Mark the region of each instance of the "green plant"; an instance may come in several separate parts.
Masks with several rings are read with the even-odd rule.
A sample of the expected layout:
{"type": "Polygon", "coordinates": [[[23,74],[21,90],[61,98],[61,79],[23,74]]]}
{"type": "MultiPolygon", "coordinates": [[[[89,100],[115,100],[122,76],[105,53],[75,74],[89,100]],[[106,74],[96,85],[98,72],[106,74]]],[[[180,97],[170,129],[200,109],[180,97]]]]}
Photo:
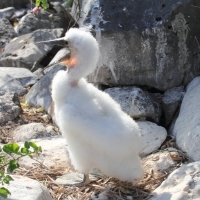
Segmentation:
{"type": "MultiPolygon", "coordinates": [[[[16,169],[20,167],[18,163],[19,159],[25,156],[28,156],[33,159],[33,155],[39,155],[42,151],[42,150],[41,146],[37,146],[34,142],[27,142],[27,140],[24,144],[24,147],[20,147],[19,145],[15,143],[11,144],[7,144],[0,148],[0,183],[2,186],[5,184],[9,184],[13,179],[9,174],[13,172],[16,169]],[[6,166],[7,168],[7,172],[8,174],[6,175],[3,170],[5,170],[6,166]]],[[[11,194],[9,190],[5,188],[6,187],[0,187],[0,197],[7,198],[7,196],[11,194]]]]}
{"type": "Polygon", "coordinates": [[[40,6],[45,9],[48,9],[49,7],[49,5],[48,0],[36,0],[36,1],[35,5],[39,7],[40,6]]]}

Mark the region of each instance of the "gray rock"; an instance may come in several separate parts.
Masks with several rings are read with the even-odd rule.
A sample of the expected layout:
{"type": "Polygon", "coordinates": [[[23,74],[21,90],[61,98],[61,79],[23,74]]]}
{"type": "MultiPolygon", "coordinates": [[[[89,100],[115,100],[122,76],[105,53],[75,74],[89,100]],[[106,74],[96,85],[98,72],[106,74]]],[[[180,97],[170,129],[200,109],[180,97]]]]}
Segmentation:
{"type": "Polygon", "coordinates": [[[124,87],[122,88],[115,87],[107,89],[104,91],[109,94],[113,99],[119,103],[123,111],[125,112],[129,115],[134,118],[147,118],[147,120],[150,120],[155,122],[159,122],[162,111],[161,106],[158,102],[155,97],[153,99],[153,95],[149,95],[149,93],[142,90],[142,89],[134,87],[124,87]]]}
{"type": "Polygon", "coordinates": [[[177,169],[171,173],[165,181],[155,190],[154,190],[152,194],[154,196],[149,199],[151,200],[167,200],[171,199],[191,200],[195,200],[199,199],[200,195],[200,175],[199,177],[200,171],[200,162],[193,162],[195,163],[186,164],[177,169]]]}
{"type": "Polygon", "coordinates": [[[179,114],[179,110],[177,110],[177,111],[174,115],[172,119],[171,123],[168,129],[168,135],[172,135],[170,136],[175,137],[173,130],[177,119],[179,114]]]}
{"type": "MultiPolygon", "coordinates": [[[[58,65],[54,65],[44,70],[45,75],[31,88],[29,92],[26,96],[26,101],[31,105],[37,107],[44,107],[47,113],[48,112],[51,116],[54,121],[55,120],[52,102],[51,93],[51,86],[52,80],[55,74],[60,70],[66,70],[66,67],[64,66],[58,65]]],[[[63,50],[62,48],[61,50],[57,52],[56,56],[51,60],[50,64],[54,63],[58,58],[63,50]]]]}
{"type": "MultiPolygon", "coordinates": [[[[46,187],[37,181],[26,177],[25,176],[13,175],[12,174],[12,179],[13,177],[14,181],[11,181],[9,185],[4,185],[11,193],[11,195],[6,199],[9,200],[49,200],[53,200],[49,192],[46,187]]],[[[1,200],[3,200],[2,197],[1,200]]]]}
{"type": "Polygon", "coordinates": [[[75,20],[72,17],[63,6],[59,3],[51,3],[52,5],[52,9],[42,10],[36,15],[34,15],[31,13],[28,14],[21,18],[21,20],[20,20],[16,30],[19,35],[21,35],[26,34],[38,29],[44,29],[42,28],[49,29],[61,28],[63,29],[63,33],[65,33],[68,28],[76,24],[75,20]]]}
{"type": "Polygon", "coordinates": [[[21,9],[16,9],[15,12],[15,17],[18,18],[22,17],[23,16],[27,13],[27,9],[23,8],[19,8],[21,9]]]}
{"type": "Polygon", "coordinates": [[[21,110],[21,109],[18,97],[17,96],[15,93],[9,92],[0,91],[0,125],[8,122],[13,120],[20,114],[21,110]]]}
{"type": "Polygon", "coordinates": [[[2,47],[3,49],[7,43],[13,38],[17,37],[17,34],[15,32],[13,27],[10,23],[8,19],[4,18],[0,18],[0,51],[2,47]]]}
{"type": "Polygon", "coordinates": [[[13,7],[17,8],[26,7],[27,4],[31,2],[28,0],[22,0],[18,1],[14,0],[7,0],[5,1],[3,0],[0,5],[2,7],[0,8],[13,7]]]}
{"type": "MultiPolygon", "coordinates": [[[[35,158],[40,162],[43,163],[46,167],[51,168],[61,167],[66,169],[69,166],[71,166],[69,156],[67,152],[67,148],[66,139],[61,136],[56,136],[52,137],[49,137],[30,140],[36,143],[37,145],[42,147],[42,153],[39,157],[35,158]]],[[[35,166],[36,162],[38,165],[38,162],[34,160],[27,156],[28,157],[24,157],[21,159],[19,161],[20,166],[21,166],[27,169],[30,169],[35,166]]],[[[19,142],[19,146],[23,146],[23,142],[19,142]]]]}
{"type": "Polygon", "coordinates": [[[165,124],[167,127],[170,123],[172,119],[180,105],[182,99],[184,95],[184,88],[182,85],[181,87],[177,87],[167,90],[164,94],[162,101],[162,105],[165,117],[165,124]]]}
{"type": "Polygon", "coordinates": [[[166,139],[167,135],[167,131],[163,127],[159,126],[156,124],[151,122],[145,121],[138,121],[137,124],[141,131],[142,146],[140,154],[140,156],[144,157],[145,156],[158,149],[164,141],[166,139]]]}
{"type": "Polygon", "coordinates": [[[53,78],[56,73],[60,70],[66,69],[66,67],[59,65],[57,65],[57,66],[51,69],[35,84],[30,90],[26,96],[26,100],[31,106],[40,107],[44,107],[47,112],[50,113],[50,109],[52,101],[51,94],[51,83],[53,78]]]}
{"type": "Polygon", "coordinates": [[[39,62],[46,56],[48,52],[52,50],[53,46],[51,46],[47,44],[36,44],[36,42],[58,38],[60,37],[63,31],[63,29],[40,29],[42,30],[37,30],[33,32],[19,37],[14,40],[7,45],[0,61],[1,64],[5,67],[18,67],[30,69],[34,66],[34,70],[43,66],[39,62]]]}
{"type": "Polygon", "coordinates": [[[0,91],[6,91],[13,92],[17,94],[22,96],[23,95],[27,93],[28,92],[26,88],[24,88],[20,82],[14,77],[8,73],[3,71],[4,70],[1,70],[3,68],[0,68],[0,87],[0,91]]]}
{"type": "Polygon", "coordinates": [[[176,136],[176,142],[178,146],[182,151],[186,152],[188,156],[192,159],[196,161],[200,161],[200,119],[199,115],[200,111],[200,77],[196,77],[187,87],[186,92],[183,99],[180,110],[179,115],[176,121],[172,134],[176,136]]]}
{"type": "Polygon", "coordinates": [[[14,79],[15,79],[20,82],[23,87],[24,87],[35,84],[38,79],[38,77],[32,73],[32,72],[27,69],[23,68],[7,67],[1,67],[0,70],[0,79],[1,77],[1,73],[3,72],[7,74],[14,79]]]}
{"type": "Polygon", "coordinates": [[[29,141],[29,140],[38,138],[47,137],[48,135],[48,134],[45,128],[42,123],[30,123],[28,124],[27,124],[19,126],[15,129],[14,129],[12,134],[13,136],[14,141],[17,142],[29,141]]]}
{"type": "Polygon", "coordinates": [[[174,167],[177,163],[177,162],[173,160],[170,154],[172,154],[168,151],[162,151],[164,152],[160,152],[154,153],[142,159],[142,164],[146,170],[144,171],[148,171],[152,169],[154,170],[154,174],[158,174],[157,173],[170,170],[170,168],[174,167]]]}
{"type": "Polygon", "coordinates": [[[53,136],[57,135],[57,134],[54,129],[53,126],[49,125],[46,127],[46,130],[48,134],[48,135],[53,136]]]}
{"type": "MultiPolygon", "coordinates": [[[[96,31],[96,37],[100,44],[101,57],[97,69],[90,77],[90,81],[96,83],[113,86],[130,85],[145,85],[153,87],[162,91],[175,87],[188,84],[192,79],[200,74],[199,61],[200,63],[200,56],[198,56],[199,48],[199,42],[197,36],[200,32],[200,28],[197,27],[196,19],[200,18],[200,14],[199,9],[191,8],[191,5],[196,5],[194,0],[167,1],[163,0],[159,1],[155,0],[151,1],[147,0],[142,1],[138,0],[115,1],[97,0],[99,1],[90,0],[88,1],[82,0],[80,4],[82,10],[79,24],[91,24],[96,31]]],[[[72,11],[75,15],[79,16],[75,8],[75,1],[72,11]]]]}
{"type": "Polygon", "coordinates": [[[38,77],[38,79],[41,79],[43,77],[44,73],[43,71],[44,71],[42,68],[38,68],[37,70],[32,73],[38,77]]]}
{"type": "Polygon", "coordinates": [[[5,18],[9,19],[15,14],[15,10],[14,7],[7,7],[9,8],[0,9],[0,18],[5,18]]]}

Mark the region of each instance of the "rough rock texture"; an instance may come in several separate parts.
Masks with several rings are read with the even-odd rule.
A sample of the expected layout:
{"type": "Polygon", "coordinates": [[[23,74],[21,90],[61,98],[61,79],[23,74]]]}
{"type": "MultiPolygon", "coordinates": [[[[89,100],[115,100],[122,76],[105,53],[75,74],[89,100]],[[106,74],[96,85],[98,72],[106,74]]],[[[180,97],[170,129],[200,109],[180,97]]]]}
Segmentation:
{"type": "Polygon", "coordinates": [[[16,29],[16,32],[20,35],[26,34],[38,29],[44,29],[42,28],[48,29],[63,28],[63,32],[64,34],[68,28],[69,30],[69,27],[77,25],[75,21],[72,17],[63,6],[58,3],[52,3],[53,7],[53,9],[41,10],[41,12],[36,15],[34,15],[31,13],[28,14],[21,18],[18,25],[16,29]]]}
{"type": "MultiPolygon", "coordinates": [[[[50,167],[54,167],[55,168],[61,166],[61,167],[65,167],[69,166],[70,162],[70,160],[67,152],[66,143],[66,139],[65,139],[61,136],[57,136],[53,137],[49,137],[31,140],[32,141],[36,143],[37,145],[42,147],[42,153],[38,158],[37,156],[37,160],[41,162],[46,166],[50,168],[50,167]]],[[[21,164],[19,165],[28,169],[32,168],[37,161],[35,161],[28,157],[24,157],[18,162],[21,164]]],[[[22,146],[24,144],[19,142],[19,145],[22,146]]]]}
{"type": "Polygon", "coordinates": [[[179,147],[180,148],[185,152],[186,152],[189,157],[196,161],[200,161],[200,114],[199,116],[200,110],[200,77],[196,77],[187,87],[186,92],[181,105],[180,112],[175,124],[173,131],[173,135],[177,136],[176,137],[176,142],[179,147]]]}
{"type": "Polygon", "coordinates": [[[138,121],[137,123],[141,131],[142,145],[141,151],[140,154],[142,157],[149,154],[155,150],[157,150],[161,145],[163,143],[167,136],[167,132],[166,131],[163,127],[159,126],[156,124],[151,122],[145,121],[138,121]]]}
{"type": "Polygon", "coordinates": [[[167,127],[170,123],[177,110],[180,105],[182,99],[184,95],[184,88],[182,85],[181,87],[177,87],[167,90],[164,94],[162,101],[162,105],[165,117],[165,124],[167,127]]]}
{"type": "Polygon", "coordinates": [[[27,9],[23,8],[19,8],[21,9],[16,9],[15,12],[15,16],[16,18],[20,18],[24,16],[27,12],[27,9]]]}
{"type": "Polygon", "coordinates": [[[0,10],[0,18],[5,18],[9,19],[15,14],[15,10],[14,7],[7,7],[9,8],[1,9],[0,10]]]}
{"type": "Polygon", "coordinates": [[[0,91],[4,91],[13,92],[19,95],[23,95],[27,93],[28,92],[27,89],[22,86],[22,84],[11,75],[10,75],[6,72],[2,71],[0,67],[0,91]]]}
{"type": "Polygon", "coordinates": [[[145,118],[148,120],[154,121],[155,122],[159,122],[162,111],[161,106],[158,102],[155,97],[153,99],[153,95],[149,95],[149,93],[142,90],[142,89],[134,87],[124,87],[122,88],[115,87],[107,89],[104,91],[109,94],[115,101],[119,103],[123,111],[127,113],[129,115],[134,118],[145,118]]]}
{"type": "Polygon", "coordinates": [[[27,4],[31,2],[28,0],[22,0],[18,1],[14,0],[5,0],[7,1],[2,0],[0,3],[0,8],[2,8],[11,7],[9,6],[17,8],[16,7],[18,8],[25,7],[26,7],[27,4]]]}
{"type": "Polygon", "coordinates": [[[13,138],[15,142],[18,142],[29,141],[29,140],[38,138],[47,137],[48,135],[48,134],[45,128],[42,123],[31,123],[23,125],[17,127],[17,128],[13,130],[13,138]]]}
{"type": "Polygon", "coordinates": [[[0,70],[0,79],[1,79],[3,72],[7,74],[11,79],[12,76],[13,80],[14,80],[14,79],[20,82],[23,87],[24,87],[35,84],[38,79],[38,77],[32,73],[32,72],[27,69],[23,68],[6,67],[1,67],[0,70]]]}
{"type": "Polygon", "coordinates": [[[34,66],[34,70],[41,67],[40,61],[47,55],[49,51],[51,51],[53,47],[51,45],[45,44],[35,44],[36,42],[58,38],[60,37],[63,31],[63,29],[40,29],[42,30],[37,30],[33,32],[19,37],[11,42],[7,45],[0,61],[0,65],[1,64],[5,67],[18,67],[30,69],[34,66]]]}
{"type": "Polygon", "coordinates": [[[4,185],[11,193],[11,195],[6,199],[11,200],[53,200],[53,199],[50,194],[46,187],[37,181],[26,177],[17,175],[13,175],[12,177],[14,180],[15,181],[11,181],[9,185],[4,185]]]}
{"type": "Polygon", "coordinates": [[[17,95],[12,92],[10,92],[0,91],[0,125],[9,121],[11,121],[13,120],[20,114],[21,110],[20,104],[17,95]]]}
{"type": "Polygon", "coordinates": [[[183,200],[190,200],[199,199],[200,195],[200,162],[194,162],[183,166],[176,170],[168,176],[168,177],[153,193],[153,197],[150,198],[150,200],[178,200],[178,199],[183,200]]]}
{"type": "MultiPolygon", "coordinates": [[[[26,96],[26,100],[30,105],[38,107],[44,107],[46,111],[50,114],[53,119],[54,119],[54,115],[52,103],[51,92],[51,86],[52,80],[55,74],[60,70],[66,70],[66,67],[64,66],[59,65],[55,65],[53,66],[48,68],[44,71],[45,73],[45,75],[34,85],[26,96]]],[[[60,54],[63,50],[62,48],[60,51],[58,51],[54,58],[53,58],[49,64],[51,64],[55,62],[59,58],[60,54]]]]}
{"type": "Polygon", "coordinates": [[[13,26],[10,23],[8,19],[4,18],[0,18],[0,48],[1,54],[2,52],[1,48],[4,48],[5,46],[12,38],[17,37],[16,31],[15,33],[13,26]]]}
{"type": "Polygon", "coordinates": [[[170,1],[163,0],[159,1],[155,0],[150,1],[148,0],[139,1],[141,0],[114,1],[100,0],[96,1],[92,0],[81,0],[83,13],[81,12],[83,18],[80,18],[80,23],[91,24],[96,31],[96,37],[100,44],[101,56],[97,69],[94,74],[90,76],[90,82],[99,83],[109,85],[145,85],[153,87],[163,91],[175,87],[188,84],[192,79],[200,74],[200,69],[199,64],[200,60],[198,35],[200,35],[200,29],[197,21],[200,17],[199,9],[191,5],[197,5],[196,0],[182,0],[178,1],[168,0],[170,1]]]}
{"type": "Polygon", "coordinates": [[[152,170],[154,171],[154,174],[159,174],[160,171],[163,171],[168,170],[176,165],[176,161],[174,161],[170,155],[170,152],[168,151],[162,151],[164,152],[160,152],[152,154],[142,159],[142,164],[145,170],[146,171],[148,172],[152,170]]]}
{"type": "MultiPolygon", "coordinates": [[[[51,105],[52,101],[51,94],[51,83],[54,76],[59,70],[66,70],[66,67],[59,65],[57,65],[57,66],[51,69],[35,84],[30,90],[26,96],[26,100],[31,106],[40,107],[44,107],[46,111],[52,115],[51,110],[51,105]]],[[[53,116],[52,117],[53,119],[53,116]]]]}

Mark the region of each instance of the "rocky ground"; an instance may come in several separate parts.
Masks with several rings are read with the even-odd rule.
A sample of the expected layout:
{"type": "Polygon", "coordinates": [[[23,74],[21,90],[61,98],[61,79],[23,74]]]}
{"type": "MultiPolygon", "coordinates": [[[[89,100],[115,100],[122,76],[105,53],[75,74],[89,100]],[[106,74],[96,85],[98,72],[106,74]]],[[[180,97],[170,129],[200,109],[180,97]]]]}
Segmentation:
{"type": "Polygon", "coordinates": [[[199,96],[200,92],[199,43],[199,32],[197,20],[200,12],[198,2],[194,0],[166,1],[147,0],[141,1],[137,0],[117,1],[103,1],[99,4],[90,0],[86,1],[82,0],[82,12],[76,8],[81,6],[75,3],[71,11],[73,17],[69,14],[69,10],[61,3],[52,3],[50,9],[34,13],[32,11],[34,5],[27,0],[19,1],[0,1],[0,8],[0,141],[1,145],[16,142],[23,146],[24,141],[33,141],[42,147],[43,151],[39,157],[35,156],[34,160],[27,157],[20,160],[20,168],[14,171],[14,179],[8,187],[11,192],[10,199],[31,200],[36,200],[94,199],[98,200],[111,199],[143,200],[200,199],[200,148],[199,119],[200,105],[199,96]],[[55,117],[52,111],[51,86],[52,78],[58,70],[67,68],[59,65],[53,66],[47,70],[43,70],[50,62],[54,62],[57,58],[60,47],[47,44],[43,45],[36,43],[45,40],[50,40],[64,36],[67,29],[72,26],[81,26],[87,22],[93,26],[96,38],[100,45],[101,56],[96,71],[88,77],[89,81],[108,94],[119,103],[123,110],[133,118],[141,129],[142,143],[142,150],[140,154],[145,172],[144,179],[133,187],[130,183],[121,182],[111,177],[107,177],[98,171],[91,172],[92,182],[84,187],[70,187],[59,184],[54,180],[65,174],[73,174],[72,181],[77,180],[79,175],[75,175],[74,170],[70,163],[65,139],[61,135],[58,128],[54,123],[55,117]]]}
{"type": "MultiPolygon", "coordinates": [[[[144,179],[140,181],[134,188],[131,183],[125,182],[121,182],[113,178],[107,177],[101,177],[84,187],[73,187],[63,186],[55,183],[56,178],[68,173],[74,172],[73,167],[62,163],[62,162],[50,167],[40,162],[41,158],[36,158],[39,162],[35,162],[33,166],[27,166],[29,161],[25,159],[21,162],[22,166],[13,173],[17,175],[25,176],[38,181],[47,187],[53,199],[57,199],[61,200],[68,199],[118,199],[135,199],[140,200],[149,199],[151,196],[151,192],[158,188],[163,181],[167,178],[170,173],[184,164],[189,163],[189,161],[184,153],[183,154],[180,150],[175,152],[173,148],[177,148],[174,139],[170,137],[168,137],[160,148],[147,157],[142,159],[143,166],[145,170],[145,174],[144,179]]],[[[60,133],[58,129],[52,121],[50,116],[41,108],[37,108],[31,107],[24,103],[24,98],[20,96],[20,99],[22,110],[21,114],[13,121],[9,121],[4,125],[0,127],[0,135],[1,143],[5,144],[9,142],[16,142],[14,134],[18,127],[34,123],[38,124],[42,123],[44,127],[52,126],[54,131],[53,136],[60,136],[60,133]]],[[[50,133],[45,136],[52,136],[50,133]]],[[[50,147],[49,154],[51,154],[51,149],[50,147]]],[[[50,158],[48,162],[52,162],[50,158]]]]}

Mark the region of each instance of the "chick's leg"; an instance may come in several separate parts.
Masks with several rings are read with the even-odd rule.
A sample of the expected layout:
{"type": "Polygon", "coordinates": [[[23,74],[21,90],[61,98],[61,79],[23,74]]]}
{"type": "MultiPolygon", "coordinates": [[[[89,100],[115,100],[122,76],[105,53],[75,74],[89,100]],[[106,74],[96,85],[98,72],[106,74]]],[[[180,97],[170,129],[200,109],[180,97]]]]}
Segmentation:
{"type": "Polygon", "coordinates": [[[68,184],[64,184],[62,185],[69,186],[75,186],[79,187],[84,186],[90,183],[89,174],[84,174],[84,176],[83,181],[79,182],[80,183],[68,184]]]}

